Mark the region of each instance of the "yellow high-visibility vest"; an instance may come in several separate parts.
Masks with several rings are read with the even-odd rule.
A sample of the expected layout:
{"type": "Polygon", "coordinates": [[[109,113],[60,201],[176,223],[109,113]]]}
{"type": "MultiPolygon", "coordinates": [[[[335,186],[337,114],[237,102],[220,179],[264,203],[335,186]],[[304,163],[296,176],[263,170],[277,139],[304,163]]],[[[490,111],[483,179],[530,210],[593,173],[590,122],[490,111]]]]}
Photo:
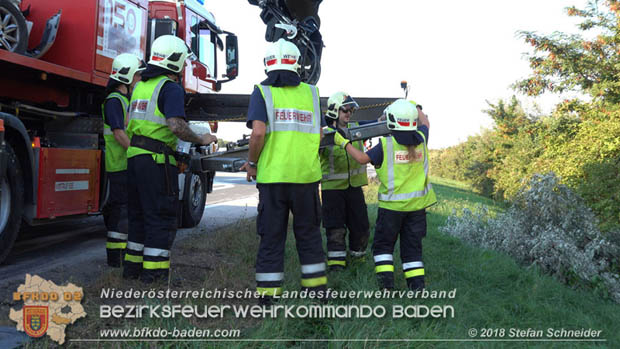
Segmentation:
{"type": "MultiPolygon", "coordinates": [[[[161,89],[166,81],[174,81],[164,76],[160,76],[146,81],[141,81],[137,83],[133,91],[129,111],[130,120],[127,129],[130,135],[138,135],[148,137],[163,142],[170,147],[172,151],[176,151],[178,139],[172,132],[167,125],[165,115],[158,109],[158,97],[161,89]]],[[[146,154],[153,154],[155,161],[160,164],[165,164],[164,154],[157,154],[141,148],[130,146],[127,151],[127,157],[130,158],[137,155],[146,154]]],[[[169,156],[169,160],[171,164],[176,165],[176,161],[173,156],[169,156]]]]}
{"type": "Polygon", "coordinates": [[[381,183],[378,193],[379,207],[396,211],[402,211],[407,212],[421,210],[436,203],[436,196],[429,179],[429,167],[428,152],[423,132],[416,131],[423,136],[424,141],[410,154],[408,146],[398,144],[392,136],[382,138],[383,160],[381,167],[376,170],[379,179],[381,183]]]}
{"type": "MultiPolygon", "coordinates": [[[[322,173],[321,190],[341,190],[346,189],[350,186],[355,187],[359,187],[368,184],[367,178],[366,165],[361,165],[351,157],[347,155],[345,150],[338,146],[329,146],[323,150],[320,157],[321,161],[322,173]]],[[[363,141],[356,141],[351,144],[361,151],[364,151],[363,141]]],[[[350,123],[348,127],[358,126],[358,123],[350,123]]],[[[336,130],[328,126],[327,130],[332,131],[336,130]]]]}
{"type": "Polygon", "coordinates": [[[129,102],[128,98],[117,92],[113,92],[108,95],[102,105],[102,112],[104,123],[103,135],[105,143],[105,166],[107,172],[117,172],[127,170],[127,158],[126,149],[119,143],[118,143],[114,137],[114,133],[109,125],[105,123],[105,110],[104,106],[107,101],[114,98],[120,101],[123,111],[123,124],[126,119],[129,102]]]}
{"type": "Polygon", "coordinates": [[[268,119],[266,124],[267,128],[264,145],[257,163],[257,183],[309,183],[318,182],[321,178],[321,169],[318,151],[320,143],[321,120],[320,115],[320,102],[318,90],[315,86],[301,83],[297,86],[277,87],[257,85],[265,101],[268,119]]]}

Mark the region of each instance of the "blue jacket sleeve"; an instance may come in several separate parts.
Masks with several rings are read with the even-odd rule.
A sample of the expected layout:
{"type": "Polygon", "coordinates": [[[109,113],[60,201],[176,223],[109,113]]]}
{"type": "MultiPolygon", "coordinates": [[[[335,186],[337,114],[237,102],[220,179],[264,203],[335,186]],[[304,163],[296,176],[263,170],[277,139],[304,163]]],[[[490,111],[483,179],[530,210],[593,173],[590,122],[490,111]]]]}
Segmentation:
{"type": "Polygon", "coordinates": [[[252,128],[252,120],[258,120],[267,123],[268,118],[267,116],[266,105],[263,97],[258,87],[255,86],[254,90],[251,95],[248,108],[246,127],[250,129],[252,128]]]}
{"type": "Polygon", "coordinates": [[[427,126],[421,125],[423,126],[418,127],[418,131],[422,132],[423,133],[426,140],[427,145],[428,145],[429,133],[429,128],[427,126]]]}
{"type": "Polygon", "coordinates": [[[111,130],[119,129],[124,130],[125,129],[124,122],[124,113],[121,102],[116,98],[110,98],[105,102],[104,107],[105,123],[110,126],[111,130]]]}
{"type": "Polygon", "coordinates": [[[379,143],[375,146],[366,152],[366,154],[370,157],[371,161],[371,164],[378,168],[379,167],[380,167],[383,162],[383,150],[381,140],[379,140],[379,143]]]}
{"type": "Polygon", "coordinates": [[[167,82],[161,88],[158,100],[158,108],[163,113],[166,118],[178,117],[186,119],[185,110],[185,92],[179,83],[167,82]]]}

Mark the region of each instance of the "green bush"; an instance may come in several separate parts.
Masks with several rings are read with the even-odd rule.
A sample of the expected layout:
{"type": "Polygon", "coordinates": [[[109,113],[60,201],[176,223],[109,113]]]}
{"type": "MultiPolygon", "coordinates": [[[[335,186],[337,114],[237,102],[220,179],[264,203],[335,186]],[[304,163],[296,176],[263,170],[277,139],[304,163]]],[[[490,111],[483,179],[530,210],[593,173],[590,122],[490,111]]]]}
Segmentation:
{"type": "MultiPolygon", "coordinates": [[[[534,175],[531,181],[520,191],[516,194],[514,203],[505,213],[501,213],[494,217],[490,216],[486,207],[481,205],[476,213],[465,208],[460,216],[452,214],[440,229],[473,245],[500,251],[512,256],[521,263],[538,266],[544,271],[557,277],[567,284],[586,284],[596,289],[603,290],[606,296],[620,303],[620,277],[618,269],[620,252],[620,244],[606,239],[597,227],[597,219],[579,196],[566,186],[561,184],[553,173],[543,175],[534,175]]],[[[620,233],[613,233],[617,237],[620,233]]]]}
{"type": "Polygon", "coordinates": [[[521,188],[527,182],[536,174],[551,171],[557,174],[561,181],[577,192],[585,201],[586,205],[593,210],[600,222],[600,228],[605,232],[615,230],[620,227],[620,106],[605,106],[568,101],[559,105],[553,115],[521,123],[517,128],[496,127],[477,136],[469,137],[467,141],[456,146],[431,153],[431,170],[434,175],[466,182],[479,193],[492,198],[511,200],[521,188]]]}

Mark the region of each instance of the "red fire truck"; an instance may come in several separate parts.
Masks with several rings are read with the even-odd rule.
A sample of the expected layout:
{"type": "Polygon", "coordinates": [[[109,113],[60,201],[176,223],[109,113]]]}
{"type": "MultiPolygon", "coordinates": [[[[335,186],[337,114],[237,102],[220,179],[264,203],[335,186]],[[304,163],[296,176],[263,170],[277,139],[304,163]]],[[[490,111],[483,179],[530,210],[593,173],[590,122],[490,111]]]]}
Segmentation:
{"type": "MultiPolygon", "coordinates": [[[[172,34],[184,39],[199,59],[188,64],[183,73],[183,84],[189,94],[207,94],[220,90],[221,84],[236,78],[238,71],[238,52],[236,35],[219,29],[212,14],[197,0],[0,0],[0,262],[8,255],[23,222],[33,226],[60,219],[71,219],[99,213],[106,200],[106,180],[103,150],[101,104],[113,57],[126,52],[148,58],[150,42],[161,35],[172,34]]],[[[209,167],[209,162],[197,161],[205,164],[201,171],[193,172],[185,171],[181,177],[181,226],[188,227],[196,225],[202,216],[207,192],[211,191],[215,171],[221,163],[209,167]]],[[[197,149],[185,143],[186,152],[210,153],[216,149],[197,149]]],[[[204,127],[216,130],[217,123],[204,123],[204,127]]]]}

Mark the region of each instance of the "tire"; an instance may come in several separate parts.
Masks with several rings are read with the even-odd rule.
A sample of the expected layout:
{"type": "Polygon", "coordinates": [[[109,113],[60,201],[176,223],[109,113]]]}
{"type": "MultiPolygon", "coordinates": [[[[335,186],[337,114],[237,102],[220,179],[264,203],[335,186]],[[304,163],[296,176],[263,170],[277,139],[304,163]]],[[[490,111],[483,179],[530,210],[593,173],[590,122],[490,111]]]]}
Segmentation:
{"type": "Polygon", "coordinates": [[[20,164],[11,146],[7,142],[6,149],[8,156],[8,161],[5,175],[0,176],[0,264],[8,256],[18,235],[22,219],[24,194],[24,186],[23,175],[20,164]]]}
{"type": "Polygon", "coordinates": [[[9,0],[0,0],[0,48],[6,50],[17,53],[22,54],[26,52],[28,44],[28,31],[25,18],[19,9],[9,0]],[[7,20],[7,24],[5,27],[2,23],[7,20]]]}
{"type": "Polygon", "coordinates": [[[206,174],[200,174],[186,173],[182,205],[182,211],[181,228],[191,228],[198,225],[203,215],[206,202],[207,187],[206,186],[206,174]]]}

